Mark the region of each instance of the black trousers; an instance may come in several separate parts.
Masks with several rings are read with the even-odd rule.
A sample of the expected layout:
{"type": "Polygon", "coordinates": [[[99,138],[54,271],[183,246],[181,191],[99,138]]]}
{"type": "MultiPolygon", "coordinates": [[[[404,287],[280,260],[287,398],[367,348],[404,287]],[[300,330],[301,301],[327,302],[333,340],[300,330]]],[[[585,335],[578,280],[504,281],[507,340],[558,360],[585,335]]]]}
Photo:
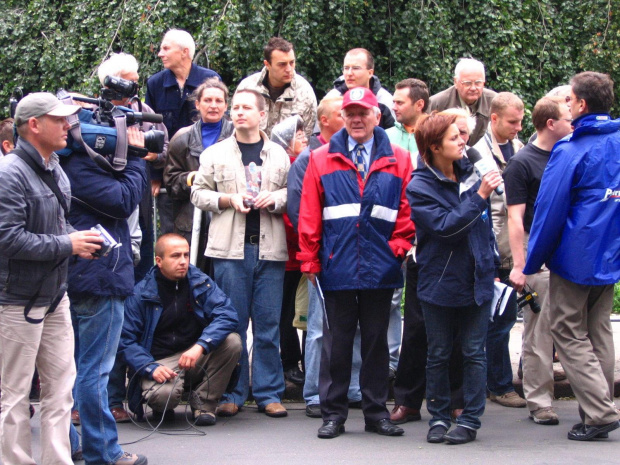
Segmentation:
{"type": "Polygon", "coordinates": [[[359,322],[361,337],[361,358],[360,385],[362,396],[362,408],[366,422],[371,423],[390,417],[386,407],[388,393],[389,355],[387,340],[387,330],[393,289],[373,289],[369,290],[324,291],[327,318],[323,322],[323,340],[319,381],[319,395],[323,420],[335,420],[344,422],[348,415],[348,401],[347,394],[350,382],[354,336],[359,322]]]}
{"type": "Polygon", "coordinates": [[[297,328],[293,327],[293,322],[295,315],[295,302],[296,292],[302,275],[301,271],[296,270],[285,272],[283,287],[283,294],[281,315],[279,329],[280,327],[280,353],[284,372],[299,366],[299,361],[304,361],[302,354],[297,328]]]}
{"type": "MultiPolygon", "coordinates": [[[[402,405],[409,408],[420,409],[425,395],[426,385],[427,338],[423,313],[417,295],[418,273],[418,265],[410,256],[407,263],[403,332],[401,349],[398,367],[394,384],[394,395],[396,405],[402,405]]],[[[451,409],[462,409],[464,404],[462,387],[463,373],[463,362],[459,335],[456,333],[450,363],[451,409]]]]}

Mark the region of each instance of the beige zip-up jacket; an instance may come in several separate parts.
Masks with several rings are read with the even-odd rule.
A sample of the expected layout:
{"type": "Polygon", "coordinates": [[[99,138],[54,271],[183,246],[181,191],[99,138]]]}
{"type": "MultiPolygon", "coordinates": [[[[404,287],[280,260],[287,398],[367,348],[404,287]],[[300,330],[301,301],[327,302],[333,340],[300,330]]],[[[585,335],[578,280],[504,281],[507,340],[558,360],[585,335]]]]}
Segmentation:
{"type": "MultiPolygon", "coordinates": [[[[490,196],[491,202],[491,208],[494,232],[495,234],[501,261],[500,268],[511,270],[513,265],[511,252],[509,243],[507,206],[505,192],[501,196],[494,192],[490,196]]],[[[501,150],[492,131],[489,123],[488,130],[480,140],[474,146],[482,156],[492,158],[498,167],[501,175],[507,164],[503,157],[501,150]]],[[[524,145],[517,137],[511,141],[515,155],[524,145]]]]}
{"type": "MultiPolygon", "coordinates": [[[[246,214],[240,213],[233,208],[219,209],[219,198],[224,194],[244,193],[247,191],[245,170],[242,160],[242,156],[234,132],[231,136],[207,148],[200,156],[200,167],[194,181],[191,194],[191,201],[196,207],[213,213],[209,229],[207,246],[205,256],[228,259],[244,259],[244,251],[246,214]]],[[[260,157],[263,161],[261,191],[267,190],[274,193],[275,204],[272,210],[260,209],[260,227],[259,256],[260,260],[287,261],[288,257],[284,224],[282,214],[286,212],[287,190],[287,178],[290,165],[289,157],[282,147],[270,141],[262,130],[261,134],[264,144],[260,157]]]]}

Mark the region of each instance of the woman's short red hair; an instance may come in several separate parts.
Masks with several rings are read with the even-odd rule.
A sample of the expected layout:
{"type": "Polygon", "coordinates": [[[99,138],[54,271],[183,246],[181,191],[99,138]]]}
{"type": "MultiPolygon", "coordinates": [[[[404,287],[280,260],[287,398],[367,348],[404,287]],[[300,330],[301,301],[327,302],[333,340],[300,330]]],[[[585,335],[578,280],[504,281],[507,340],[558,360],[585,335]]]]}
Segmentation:
{"type": "Polygon", "coordinates": [[[441,146],[444,137],[450,126],[455,123],[457,116],[441,114],[435,112],[430,115],[423,115],[416,125],[415,134],[416,143],[421,157],[427,165],[431,165],[433,161],[433,154],[430,146],[437,145],[441,146]]]}

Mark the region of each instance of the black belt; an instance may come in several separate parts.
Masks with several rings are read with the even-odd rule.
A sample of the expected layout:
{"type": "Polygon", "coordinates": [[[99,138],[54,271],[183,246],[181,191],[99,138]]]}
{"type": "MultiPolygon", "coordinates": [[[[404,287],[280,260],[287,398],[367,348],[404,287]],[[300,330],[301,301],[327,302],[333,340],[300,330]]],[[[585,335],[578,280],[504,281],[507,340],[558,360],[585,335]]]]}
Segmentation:
{"type": "Polygon", "coordinates": [[[251,236],[246,236],[246,243],[248,243],[252,245],[258,245],[259,243],[259,235],[249,235],[251,236]]]}

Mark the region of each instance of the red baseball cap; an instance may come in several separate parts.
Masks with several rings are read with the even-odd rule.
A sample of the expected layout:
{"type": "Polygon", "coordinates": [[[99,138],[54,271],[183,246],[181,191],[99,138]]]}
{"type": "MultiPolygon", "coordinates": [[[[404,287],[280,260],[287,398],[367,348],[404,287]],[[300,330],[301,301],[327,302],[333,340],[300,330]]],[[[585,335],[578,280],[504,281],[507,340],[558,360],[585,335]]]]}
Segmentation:
{"type": "Polygon", "coordinates": [[[367,108],[379,107],[377,99],[373,92],[369,88],[363,87],[357,87],[347,91],[344,96],[342,105],[342,109],[349,107],[347,106],[358,105],[367,108]]]}

